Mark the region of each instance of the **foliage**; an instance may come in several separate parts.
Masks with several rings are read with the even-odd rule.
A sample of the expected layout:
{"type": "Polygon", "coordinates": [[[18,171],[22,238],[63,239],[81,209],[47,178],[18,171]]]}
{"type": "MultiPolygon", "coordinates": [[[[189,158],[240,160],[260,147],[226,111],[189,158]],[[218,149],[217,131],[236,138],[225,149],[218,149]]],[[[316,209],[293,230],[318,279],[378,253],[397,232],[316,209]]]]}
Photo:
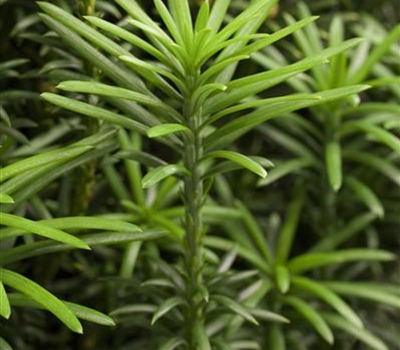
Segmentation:
{"type": "MultiPolygon", "coordinates": [[[[280,13],[291,1],[259,0],[250,2],[222,0],[208,1],[154,0],[154,4],[132,0],[39,2],[37,7],[5,0],[0,3],[16,21],[10,32],[15,48],[3,44],[6,54],[0,68],[1,145],[0,206],[0,282],[1,348],[28,349],[191,349],[358,349],[367,348],[383,350],[399,346],[396,330],[383,326],[397,318],[400,305],[395,268],[397,240],[393,238],[399,223],[398,201],[400,140],[398,136],[399,26],[384,27],[367,14],[355,19],[351,12],[314,18],[305,3],[280,13]],[[49,335],[53,322],[40,309],[48,310],[74,332],[85,334],[79,338],[57,326],[55,336],[49,335]],[[30,109],[39,114],[25,119],[23,111],[30,109]],[[81,324],[77,318],[101,325],[81,324]],[[32,49],[41,53],[33,59],[32,49]],[[98,331],[100,326],[117,326],[98,331]],[[24,44],[28,52],[19,51],[24,44]]],[[[347,10],[354,10],[351,2],[342,3],[347,10]]],[[[312,10],[323,12],[325,5],[312,10]]]]}

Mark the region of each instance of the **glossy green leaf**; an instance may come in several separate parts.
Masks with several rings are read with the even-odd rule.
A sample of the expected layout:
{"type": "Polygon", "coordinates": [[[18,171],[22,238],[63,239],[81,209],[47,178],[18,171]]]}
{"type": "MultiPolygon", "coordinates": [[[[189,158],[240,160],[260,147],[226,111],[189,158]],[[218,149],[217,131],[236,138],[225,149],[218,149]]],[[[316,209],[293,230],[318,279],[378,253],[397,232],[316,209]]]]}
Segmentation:
{"type": "MultiPolygon", "coordinates": [[[[214,38],[212,29],[210,27],[206,27],[201,31],[197,35],[197,39],[195,52],[197,55],[196,66],[201,66],[205,63],[216,54],[222,50],[234,45],[238,44],[243,43],[243,44],[251,40],[264,39],[271,36],[269,34],[261,33],[245,34],[238,36],[233,37],[227,40],[221,42],[217,44],[213,38],[214,38]]],[[[231,55],[222,55],[218,57],[215,63],[222,61],[232,56],[237,56],[243,54],[250,57],[251,49],[255,49],[254,48],[252,43],[251,45],[247,46],[240,50],[232,50],[231,55]]],[[[262,40],[260,40],[255,43],[259,44],[262,40]]],[[[217,82],[220,79],[216,78],[217,82]]]]}
{"type": "Polygon", "coordinates": [[[386,176],[399,186],[400,186],[400,170],[388,159],[380,157],[370,152],[353,151],[349,151],[345,153],[344,152],[343,157],[352,161],[356,163],[360,163],[372,168],[386,176]]]}
{"type": "Polygon", "coordinates": [[[357,84],[362,81],[370,74],[373,67],[382,57],[390,48],[400,37],[400,24],[397,24],[391,31],[384,39],[381,43],[376,46],[370,53],[365,61],[354,75],[350,79],[349,83],[357,84]]]}
{"type": "Polygon", "coordinates": [[[230,0],[215,0],[213,5],[211,9],[210,16],[208,22],[208,26],[212,28],[214,32],[218,31],[225,18],[225,15],[228,9],[230,4],[230,0]]]}
{"type": "Polygon", "coordinates": [[[211,82],[213,81],[212,77],[219,73],[224,69],[230,65],[250,58],[250,56],[248,55],[239,55],[231,57],[230,57],[213,64],[213,65],[202,73],[200,80],[201,83],[204,84],[207,82],[211,82]]]}
{"type": "Polygon", "coordinates": [[[155,312],[152,318],[151,322],[152,326],[155,322],[166,314],[173,309],[180,305],[182,305],[185,303],[183,299],[179,297],[173,297],[164,301],[155,312]]]}
{"type": "Polygon", "coordinates": [[[365,344],[370,348],[376,350],[390,350],[383,342],[383,341],[378,338],[364,328],[360,328],[356,326],[344,318],[333,314],[323,313],[322,315],[329,325],[351,335],[359,340],[365,344]]]}
{"type": "Polygon", "coordinates": [[[267,175],[266,170],[258,163],[252,159],[239,153],[231,151],[213,151],[215,152],[206,153],[203,159],[224,158],[236,163],[256,174],[264,179],[267,175]]]}
{"type": "MultiPolygon", "coordinates": [[[[128,20],[128,23],[135,27],[139,29],[153,42],[157,41],[164,46],[164,48],[168,50],[172,53],[174,53],[178,56],[178,52],[176,45],[172,39],[149,17],[146,15],[149,20],[144,22],[142,16],[139,19],[136,13],[135,15],[130,15],[134,18],[138,18],[137,20],[136,19],[128,20]]],[[[126,2],[126,0],[121,0],[121,2],[126,2]]],[[[129,3],[132,0],[128,0],[129,3]]]]}
{"type": "Polygon", "coordinates": [[[105,178],[110,185],[112,189],[113,193],[118,200],[120,201],[129,199],[129,191],[126,185],[122,181],[121,175],[112,164],[110,164],[104,163],[106,164],[102,164],[102,171],[104,172],[105,178]]]}
{"type": "MultiPolygon", "coordinates": [[[[270,12],[273,8],[277,1],[275,0],[263,0],[251,3],[244,10],[236,16],[224,27],[216,34],[214,41],[219,42],[224,42],[233,35],[235,37],[239,37],[255,33],[257,32],[259,28],[264,22],[270,12]]],[[[239,50],[246,45],[246,41],[241,41],[230,45],[225,48],[218,57],[217,60],[221,60],[233,55],[239,50]]],[[[219,76],[217,80],[221,83],[225,83],[231,79],[236,69],[237,64],[233,64],[225,69],[219,76]]]]}
{"type": "Polygon", "coordinates": [[[285,297],[284,302],[291,306],[299,312],[314,328],[327,343],[333,344],[334,340],[333,334],[331,330],[321,315],[307,303],[300,299],[292,296],[293,297],[285,297]]]}
{"type": "MultiPolygon", "coordinates": [[[[329,86],[334,87],[341,86],[345,85],[345,81],[347,72],[347,58],[344,52],[332,58],[331,62],[329,82],[329,86]]],[[[344,24],[342,19],[339,15],[335,15],[332,20],[329,31],[330,33],[330,37],[329,46],[332,47],[338,45],[344,41],[344,24]]]]}
{"type": "MultiPolygon", "coordinates": [[[[86,152],[78,157],[70,160],[64,163],[50,163],[39,168],[35,168],[27,172],[25,172],[12,178],[0,186],[0,190],[1,190],[12,195],[16,203],[20,203],[45,187],[55,179],[63,175],[74,168],[87,162],[105,155],[110,152],[115,148],[114,143],[108,143],[102,144],[95,148],[86,152]]],[[[14,206],[10,204],[9,210],[13,210],[14,206]]]]}
{"type": "MultiPolygon", "coordinates": [[[[73,26],[73,21],[69,21],[69,17],[63,26],[63,24],[46,15],[40,14],[39,15],[44,23],[59,34],[62,39],[70,46],[76,50],[80,55],[102,70],[109,78],[124,87],[128,87],[133,90],[143,92],[147,92],[147,90],[139,78],[131,72],[124,70],[107,58],[95,47],[94,47],[83,39],[72,30],[77,28],[73,26]],[[72,24],[72,29],[68,27],[67,23],[72,24]]],[[[113,45],[106,45],[109,41],[106,36],[101,35],[101,37],[96,40],[96,45],[99,44],[107,51],[111,48],[111,53],[117,56],[125,54],[129,54],[130,53],[117,44],[117,48],[113,45]],[[115,48],[118,51],[114,51],[115,48]]],[[[98,36],[100,33],[92,28],[87,33],[92,33],[92,29],[98,36]]],[[[84,33],[89,26],[86,26],[81,33],[84,33]]]]}
{"type": "MultiPolygon", "coordinates": [[[[302,29],[295,32],[293,35],[296,42],[305,56],[312,57],[320,52],[323,48],[322,42],[321,40],[319,31],[315,23],[310,23],[309,25],[302,29]]],[[[327,68],[323,66],[316,66],[312,68],[312,76],[315,77],[315,80],[318,90],[324,90],[329,88],[329,80],[326,75],[327,71],[327,68]]],[[[306,18],[311,15],[308,9],[304,3],[298,3],[298,9],[301,17],[306,18]]],[[[295,19],[289,14],[285,14],[284,17],[288,25],[295,23],[295,19]]]]}
{"type": "Polygon", "coordinates": [[[78,146],[75,145],[64,148],[45,152],[39,154],[16,162],[5,167],[0,169],[0,178],[2,182],[14,176],[30,170],[34,168],[39,168],[42,166],[52,162],[56,162],[61,163],[76,157],[92,149],[92,146],[78,146]]]}
{"type": "Polygon", "coordinates": [[[247,54],[258,57],[262,56],[264,54],[261,52],[257,52],[262,49],[299,30],[301,28],[306,26],[310,23],[314,21],[319,18],[316,16],[310,16],[292,24],[284,27],[274,32],[269,34],[264,38],[246,46],[243,49],[239,50],[239,53],[247,54]]]}
{"type": "Polygon", "coordinates": [[[44,307],[47,310],[52,313],[64,323],[68,328],[77,333],[83,333],[82,327],[79,321],[69,308],[61,301],[52,294],[31,280],[21,275],[9,270],[0,268],[0,279],[3,283],[28,296],[44,307]]]}
{"type": "Polygon", "coordinates": [[[325,156],[326,170],[328,177],[329,182],[334,191],[337,192],[341,188],[342,182],[342,164],[341,147],[338,141],[331,141],[326,144],[325,149],[325,156]]]}
{"type": "MultiPolygon", "coordinates": [[[[74,247],[53,241],[41,241],[38,242],[26,244],[9,249],[0,254],[0,264],[7,264],[24,259],[47,254],[72,250],[74,247]]],[[[146,241],[158,239],[166,235],[166,231],[146,231],[137,233],[127,232],[120,233],[118,232],[109,233],[111,232],[83,235],[80,237],[92,247],[119,244],[124,244],[137,241],[146,241]]]]}
{"type": "Polygon", "coordinates": [[[207,24],[209,20],[210,14],[210,5],[209,1],[203,1],[198,12],[195,23],[194,28],[196,32],[200,32],[203,29],[207,27],[207,24]]]}
{"type": "MultiPolygon", "coordinates": [[[[387,305],[400,310],[400,296],[390,293],[382,288],[381,284],[370,282],[358,282],[354,281],[350,282],[344,282],[336,281],[334,282],[324,282],[323,284],[330,289],[335,292],[343,296],[353,297],[365,299],[370,300],[377,303],[387,305]]],[[[393,287],[398,288],[395,284],[393,287]]]]}
{"type": "Polygon", "coordinates": [[[324,266],[351,262],[364,261],[391,261],[395,259],[395,255],[389,252],[381,250],[358,248],[360,249],[344,249],[336,251],[330,251],[318,253],[309,253],[297,256],[288,262],[288,267],[291,272],[297,274],[324,266]]]}
{"type": "MultiPolygon", "coordinates": [[[[260,257],[251,250],[241,245],[237,247],[237,252],[240,257],[249,262],[262,271],[269,275],[271,272],[270,266],[265,261],[265,260],[260,257]]],[[[218,250],[228,251],[234,248],[238,244],[230,240],[218,237],[210,236],[210,235],[205,237],[205,245],[218,250]]],[[[1,262],[1,256],[0,259],[1,262]]]]}
{"type": "Polygon", "coordinates": [[[29,62],[29,59],[11,59],[13,60],[9,60],[0,63],[0,71],[6,71],[10,69],[14,68],[29,62]]]}
{"type": "MultiPolygon", "coordinates": [[[[14,203],[14,201],[12,197],[2,192],[0,192],[0,203],[9,204],[14,203]]],[[[1,171],[0,174],[1,174],[0,176],[2,176],[1,171]]]]}
{"type": "Polygon", "coordinates": [[[55,228],[53,228],[45,224],[27,219],[11,214],[5,213],[1,213],[1,221],[2,225],[16,228],[48,238],[54,240],[70,245],[77,248],[84,249],[91,249],[87,243],[80,239],[67,233],[55,228]]]}
{"type": "Polygon", "coordinates": [[[115,156],[118,158],[125,159],[129,159],[140,163],[150,167],[156,167],[163,166],[167,165],[167,163],[161,159],[151,154],[145,152],[139,151],[130,150],[128,151],[122,151],[118,152],[115,156]]]}
{"type": "Polygon", "coordinates": [[[22,133],[16,129],[9,127],[5,126],[4,124],[0,123],[0,132],[4,135],[6,135],[25,145],[29,145],[29,140],[25,137],[23,133],[22,133]]]}
{"type": "MultiPolygon", "coordinates": [[[[141,164],[136,162],[132,162],[127,159],[123,161],[126,171],[129,185],[134,199],[140,207],[145,205],[145,193],[142,187],[141,181],[142,177],[142,173],[141,164]]],[[[142,147],[142,140],[141,136],[137,133],[131,132],[130,134],[124,130],[120,130],[118,134],[119,143],[121,148],[122,152],[132,150],[132,152],[140,151],[142,147]]],[[[122,184],[122,180],[120,183],[122,184]]]]}
{"type": "MultiPolygon", "coordinates": [[[[309,134],[305,130],[301,130],[304,125],[304,121],[300,122],[299,118],[293,115],[286,115],[285,117],[281,117],[277,120],[278,124],[280,121],[283,125],[279,128],[269,124],[260,125],[257,129],[269,139],[280,146],[288,150],[289,152],[302,157],[314,158],[314,152],[302,139],[304,134],[304,138],[309,138],[309,134]],[[298,122],[298,134],[296,138],[291,134],[288,134],[286,130],[286,123],[290,125],[295,123],[298,122]],[[288,119],[292,119],[292,124],[288,119]]],[[[320,136],[317,130],[317,137],[320,136]]]]}
{"type": "Polygon", "coordinates": [[[193,27],[191,13],[188,1],[174,0],[168,0],[169,9],[175,22],[179,28],[179,32],[181,36],[184,41],[187,50],[190,50],[191,41],[193,33],[193,27]]]}
{"type": "Polygon", "coordinates": [[[3,92],[0,92],[0,101],[4,104],[18,100],[32,99],[36,99],[38,96],[38,94],[34,92],[19,90],[13,90],[9,89],[3,92]]]}
{"type": "MultiPolygon", "coordinates": [[[[360,39],[352,39],[336,47],[323,50],[319,53],[310,57],[304,59],[294,64],[237,79],[232,81],[227,84],[229,93],[225,95],[215,97],[205,106],[204,111],[205,115],[218,112],[231,105],[238,102],[247,97],[258,93],[285,80],[294,75],[307,70],[315,66],[324,62],[329,58],[356,45],[360,42],[360,39]]],[[[348,93],[351,94],[358,92],[348,93]]]]}
{"type": "Polygon", "coordinates": [[[189,172],[184,166],[175,164],[169,164],[164,166],[158,167],[151,170],[146,174],[142,180],[142,184],[143,188],[148,188],[153,186],[164,179],[170,176],[177,175],[188,175],[189,172]]]}
{"type": "Polygon", "coordinates": [[[158,308],[154,305],[148,304],[135,304],[131,305],[126,305],[116,309],[110,312],[111,317],[116,317],[128,314],[142,313],[146,313],[153,314],[157,309],[158,308]]]}
{"type": "Polygon", "coordinates": [[[68,60],[54,60],[56,61],[51,61],[43,66],[40,71],[41,74],[46,74],[55,70],[72,69],[81,69],[81,65],[77,64],[76,62],[72,62],[68,60]]]}
{"type": "Polygon", "coordinates": [[[112,86],[96,82],[90,81],[65,81],[57,85],[57,88],[62,90],[69,91],[79,92],[91,94],[96,94],[104,96],[116,97],[118,98],[131,100],[145,105],[153,106],[157,106],[166,110],[169,110],[167,105],[158,100],[154,97],[149,96],[145,94],[129,90],[124,88],[112,86]]]}
{"type": "MultiPolygon", "coordinates": [[[[225,41],[232,36],[242,34],[242,35],[256,32],[257,30],[256,25],[248,26],[244,29],[249,22],[253,22],[255,25],[258,21],[262,20],[262,16],[266,16],[265,10],[268,6],[268,2],[270,3],[275,0],[262,0],[257,3],[253,3],[249,5],[246,9],[233,18],[229,23],[218,31],[213,39],[216,43],[220,43],[225,41]]],[[[223,58],[228,57],[227,53],[219,56],[219,60],[223,58]]],[[[228,53],[232,53],[234,50],[230,49],[228,53]]]]}
{"type": "Polygon", "coordinates": [[[138,241],[140,242],[132,242],[127,245],[124,252],[120,269],[120,273],[119,273],[122,278],[130,278],[134,273],[135,268],[137,264],[139,254],[141,250],[142,246],[142,242],[138,241]]]}
{"type": "Polygon", "coordinates": [[[283,226],[280,232],[279,239],[277,245],[277,249],[276,258],[279,263],[285,263],[289,256],[297,229],[298,224],[301,212],[304,204],[305,196],[305,191],[302,187],[302,189],[295,191],[295,196],[290,203],[288,207],[283,226]]]}
{"type": "Polygon", "coordinates": [[[363,328],[363,324],[361,320],[357,314],[336,294],[322,284],[320,283],[304,277],[294,276],[292,280],[293,285],[301,289],[305,290],[323,300],[351,323],[357,327],[363,328]]]}
{"type": "Polygon", "coordinates": [[[168,341],[157,350],[174,350],[186,344],[185,340],[181,338],[176,338],[173,338],[168,341]]]}
{"type": "MultiPolygon", "coordinates": [[[[181,91],[185,91],[185,86],[180,79],[167,69],[158,65],[153,64],[146,61],[141,60],[132,56],[122,55],[118,57],[118,58],[132,68],[136,73],[141,75],[145,78],[151,82],[156,84],[167,91],[175,91],[175,89],[164,80],[161,76],[163,76],[167,78],[180,88],[181,91]]],[[[176,91],[171,94],[179,98],[179,94],[176,91]]]]}
{"type": "MultiPolygon", "coordinates": [[[[309,41],[309,49],[313,51],[313,52],[317,52],[321,50],[323,48],[320,36],[318,35],[319,33],[318,28],[315,22],[313,22],[308,26],[303,29],[303,30],[307,37],[309,41]]],[[[309,9],[305,3],[301,2],[298,5],[298,10],[301,17],[306,17],[304,18],[310,17],[311,13],[309,9]]]]}
{"type": "Polygon", "coordinates": [[[58,22],[64,25],[92,42],[97,46],[116,56],[124,54],[128,51],[92,27],[83,22],[76,17],[64,10],[60,7],[50,3],[46,2],[38,2],[38,5],[41,9],[58,22]]]}
{"type": "MultiPolygon", "coordinates": [[[[243,166],[237,163],[227,160],[228,161],[218,162],[219,163],[213,165],[205,171],[205,172],[202,177],[209,180],[214,178],[216,175],[220,175],[224,173],[233,171],[238,170],[242,170],[243,166]]],[[[263,167],[264,168],[273,167],[274,165],[271,161],[265,158],[257,156],[250,156],[249,158],[253,160],[263,167]]]]}
{"type": "Polygon", "coordinates": [[[236,247],[232,247],[234,248],[226,254],[221,260],[219,263],[218,268],[218,272],[221,273],[225,273],[231,269],[232,265],[236,259],[237,257],[236,247]]]}
{"type": "Polygon", "coordinates": [[[392,85],[392,84],[396,86],[399,84],[400,84],[400,77],[399,77],[393,76],[395,77],[386,77],[369,80],[366,83],[372,87],[378,87],[383,86],[392,85]]]}
{"type": "Polygon", "coordinates": [[[127,117],[118,114],[90,104],[54,94],[50,93],[42,93],[41,96],[46,100],[51,103],[63,108],[88,116],[108,122],[112,124],[126,128],[132,130],[137,131],[143,134],[147,131],[147,127],[142,124],[127,117]]]}
{"type": "Polygon", "coordinates": [[[177,24],[172,17],[171,14],[167,8],[161,0],[155,0],[154,3],[158,13],[162,19],[168,29],[169,32],[174,39],[178,44],[183,44],[183,39],[180,31],[177,25],[177,24]]]}
{"type": "Polygon", "coordinates": [[[114,320],[110,317],[100,312],[90,308],[84,306],[69,302],[64,301],[64,303],[75,315],[77,317],[80,319],[94,323],[106,326],[114,326],[116,325],[114,320]]]}
{"type": "Polygon", "coordinates": [[[362,91],[368,88],[368,86],[354,86],[350,87],[346,87],[330,90],[323,91],[314,95],[321,98],[317,100],[312,98],[301,101],[292,101],[275,103],[257,110],[244,116],[239,117],[219,128],[208,136],[205,140],[205,145],[207,150],[218,148],[222,147],[232,142],[256,126],[278,116],[300,109],[339,99],[362,91]]]}
{"type": "MultiPolygon", "coordinates": [[[[48,227],[60,230],[85,230],[90,229],[115,231],[118,232],[143,232],[140,228],[134,224],[118,220],[111,219],[99,217],[85,217],[78,216],[72,217],[55,218],[37,221],[35,222],[37,223],[45,225],[48,227]]],[[[0,236],[3,240],[11,237],[15,237],[20,235],[24,232],[20,230],[4,230],[0,236]]]]}
{"type": "Polygon", "coordinates": [[[241,218],[242,218],[242,213],[241,213],[236,209],[228,207],[224,207],[217,205],[204,205],[202,208],[202,214],[204,215],[204,219],[207,221],[212,222],[217,222],[223,220],[223,221],[228,220],[237,220],[241,218]]]}
{"type": "MultiPolygon", "coordinates": [[[[194,66],[195,69],[201,67],[207,59],[204,53],[209,46],[213,44],[212,38],[214,33],[210,27],[205,27],[199,31],[195,31],[194,36],[194,42],[191,57],[195,57],[194,66]]],[[[205,4],[206,2],[201,3],[205,4]]]]}
{"type": "Polygon", "coordinates": [[[121,61],[125,63],[130,69],[134,71],[138,74],[144,77],[145,80],[159,88],[168,95],[176,99],[180,99],[181,95],[179,91],[163,78],[165,77],[170,80],[178,87],[181,92],[186,92],[186,85],[174,74],[167,69],[155,64],[150,63],[146,61],[141,60],[132,56],[123,55],[118,57],[121,61]]]}
{"type": "Polygon", "coordinates": [[[168,279],[160,278],[156,278],[152,279],[149,279],[142,283],[141,284],[142,287],[148,286],[165,287],[174,288],[174,284],[170,281],[168,279]]]}
{"type": "Polygon", "coordinates": [[[225,91],[227,88],[227,86],[222,84],[214,83],[208,83],[210,84],[206,84],[199,87],[194,91],[192,99],[193,99],[194,103],[196,109],[203,107],[205,102],[209,96],[214,94],[217,92],[221,91],[225,91]]]}
{"type": "Polygon", "coordinates": [[[364,213],[366,214],[361,214],[349,222],[342,228],[337,230],[334,235],[329,235],[323,238],[317,243],[313,247],[310,251],[322,251],[333,250],[338,246],[344,243],[356,235],[362,233],[364,229],[370,225],[376,218],[376,215],[372,213],[364,213]]]}
{"type": "MultiPolygon", "coordinates": [[[[32,139],[29,146],[24,146],[14,152],[13,151],[13,156],[20,157],[33,155],[38,153],[38,151],[43,151],[47,147],[51,146],[52,144],[66,135],[79,125],[80,121],[76,118],[70,118],[68,124],[61,123],[52,127],[52,128],[45,133],[41,133],[32,139]]],[[[76,143],[70,146],[95,146],[100,144],[106,140],[111,139],[116,134],[116,130],[107,129],[103,129],[97,133],[93,135],[80,140],[76,143]]]]}
{"type": "Polygon", "coordinates": [[[345,130],[350,128],[354,128],[359,129],[363,131],[372,136],[376,140],[384,144],[393,149],[396,153],[400,155],[400,139],[390,132],[385,130],[381,127],[371,124],[365,121],[352,121],[344,124],[342,128],[345,130]]]}
{"type": "Polygon", "coordinates": [[[163,229],[167,230],[170,236],[179,241],[181,241],[185,234],[184,230],[181,225],[180,225],[172,220],[168,219],[161,215],[157,214],[153,216],[153,220],[156,225],[161,229],[163,229]]]}
{"type": "Polygon", "coordinates": [[[9,318],[11,314],[11,310],[8,296],[7,295],[6,291],[3,284],[1,280],[1,275],[0,277],[0,316],[7,319],[9,318]]]}
{"type": "Polygon", "coordinates": [[[258,322],[247,309],[237,302],[230,298],[222,295],[212,295],[212,299],[231,310],[235,314],[239,315],[240,316],[246,320],[258,326],[258,322]]]}
{"type": "Polygon", "coordinates": [[[261,187],[269,185],[273,183],[283,177],[299,171],[304,168],[308,167],[314,164],[316,160],[306,157],[302,157],[304,158],[299,158],[286,161],[283,163],[278,163],[274,168],[269,171],[268,177],[264,179],[260,179],[257,186],[261,187]]]}
{"type": "MultiPolygon", "coordinates": [[[[74,315],[80,319],[102,325],[107,326],[115,326],[114,320],[108,316],[100,312],[84,306],[62,300],[63,303],[72,311],[74,315]]],[[[14,306],[27,307],[32,308],[45,309],[45,307],[29,297],[23,294],[11,293],[9,296],[10,303],[14,306]]]]}
{"type": "Polygon", "coordinates": [[[292,94],[294,95],[286,96],[276,97],[264,99],[258,99],[247,102],[241,103],[228,108],[226,108],[213,115],[206,123],[213,123],[224,116],[240,111],[247,109],[254,108],[259,108],[270,104],[279,102],[284,101],[299,101],[309,99],[317,101],[321,99],[320,97],[312,94],[292,94]]]}
{"type": "Polygon", "coordinates": [[[285,317],[281,315],[264,309],[258,308],[254,308],[250,310],[251,314],[257,318],[257,319],[269,322],[273,322],[289,324],[290,320],[285,317]]]}
{"type": "Polygon", "coordinates": [[[236,201],[235,204],[239,209],[242,216],[247,229],[253,240],[255,245],[269,263],[272,263],[273,258],[267,241],[264,234],[258,224],[256,220],[248,209],[242,202],[236,201]]]}
{"type": "Polygon", "coordinates": [[[370,209],[372,213],[376,214],[378,217],[383,218],[384,214],[384,208],[380,200],[370,187],[365,184],[356,178],[350,176],[345,179],[347,185],[351,188],[358,198],[370,209]]]}
{"type": "Polygon", "coordinates": [[[370,40],[364,40],[359,46],[354,49],[353,53],[350,58],[349,56],[348,71],[346,79],[346,80],[350,80],[348,79],[363,65],[368,55],[370,50],[371,44],[370,40]]]}
{"type": "Polygon", "coordinates": [[[13,349],[7,341],[1,337],[0,338],[0,349],[5,350],[13,350],[13,349]]]}
{"type": "Polygon", "coordinates": [[[111,23],[103,19],[97,17],[91,16],[83,16],[86,20],[97,27],[106,31],[126,41],[148,53],[159,60],[165,64],[171,63],[169,59],[170,57],[162,54],[157,48],[149,43],[138,36],[119,26],[111,23]]]}
{"type": "Polygon", "coordinates": [[[358,116],[362,115],[366,117],[364,121],[368,121],[368,115],[382,113],[386,114],[390,116],[397,116],[397,105],[393,103],[373,102],[364,102],[357,106],[352,106],[344,109],[342,113],[343,116],[353,116],[358,115],[358,116]]]}
{"type": "Polygon", "coordinates": [[[154,126],[147,130],[147,136],[150,138],[156,138],[168,135],[172,133],[179,132],[188,132],[190,131],[186,126],[182,124],[170,123],[165,123],[165,124],[154,126]]]}
{"type": "Polygon", "coordinates": [[[279,291],[284,294],[287,293],[290,287],[290,279],[291,279],[289,270],[283,265],[278,265],[275,267],[275,271],[276,281],[279,291]]]}
{"type": "Polygon", "coordinates": [[[136,1],[132,0],[116,0],[116,4],[117,2],[121,7],[125,9],[126,11],[132,18],[139,19],[144,23],[153,28],[157,33],[166,35],[160,27],[151,18],[141,7],[136,1]]]}

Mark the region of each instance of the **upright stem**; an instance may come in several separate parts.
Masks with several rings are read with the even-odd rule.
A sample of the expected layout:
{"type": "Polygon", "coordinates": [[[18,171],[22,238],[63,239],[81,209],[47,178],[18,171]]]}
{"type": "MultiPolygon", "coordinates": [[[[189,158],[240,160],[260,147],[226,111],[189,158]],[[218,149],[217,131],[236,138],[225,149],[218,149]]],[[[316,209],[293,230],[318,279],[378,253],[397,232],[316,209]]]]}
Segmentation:
{"type": "Polygon", "coordinates": [[[184,179],[185,233],[184,249],[185,261],[185,270],[187,279],[186,292],[188,307],[185,317],[186,333],[186,337],[188,344],[190,350],[200,350],[196,335],[199,327],[204,322],[202,287],[202,268],[203,264],[202,253],[203,239],[204,231],[201,213],[201,208],[204,196],[201,169],[198,164],[203,152],[202,140],[199,134],[199,126],[201,122],[201,116],[198,111],[194,111],[192,107],[192,101],[190,97],[185,99],[183,109],[183,113],[187,126],[191,131],[191,135],[185,135],[184,142],[183,161],[186,168],[190,171],[190,175],[184,179]]]}

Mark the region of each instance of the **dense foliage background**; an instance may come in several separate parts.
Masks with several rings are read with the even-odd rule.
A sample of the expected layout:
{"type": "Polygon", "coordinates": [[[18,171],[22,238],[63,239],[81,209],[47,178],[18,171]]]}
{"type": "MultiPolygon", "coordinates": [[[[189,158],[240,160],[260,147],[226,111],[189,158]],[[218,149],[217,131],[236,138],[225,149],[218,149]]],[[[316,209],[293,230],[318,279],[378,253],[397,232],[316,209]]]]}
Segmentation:
{"type": "MultiPolygon", "coordinates": [[[[400,3],[395,0],[334,0],[304,1],[284,0],[272,4],[260,26],[259,33],[274,33],[301,20],[308,21],[274,41],[228,63],[240,61],[235,69],[210,78],[211,83],[220,84],[225,76],[228,92],[267,71],[272,75],[254,82],[269,85],[244,95],[232,106],[217,97],[204,104],[214,118],[205,128],[210,147],[253,157],[245,160],[224,152],[217,163],[210,155],[204,177],[204,201],[196,206],[202,209],[205,237],[199,244],[201,261],[187,262],[189,248],[180,243],[189,226],[186,216],[190,200],[182,190],[180,173],[145,175],[161,165],[188,163],[180,152],[187,139],[169,131],[155,129],[150,139],[139,128],[178,118],[181,108],[171,86],[190,86],[183,76],[169,85],[158,61],[147,75],[148,66],[134,62],[122,67],[118,59],[128,51],[143,62],[154,63],[148,39],[147,32],[129,26],[125,1],[99,0],[52,1],[0,0],[0,179],[0,350],[66,349],[171,349],[290,349],[326,350],[400,349],[399,227],[400,83],[400,3]],[[199,308],[199,325],[181,335],[189,317],[184,302],[190,273],[186,270],[190,264],[198,264],[202,275],[199,308]],[[244,124],[238,136],[225,140],[229,122],[260,110],[269,113],[265,100],[281,112],[248,128],[244,124]],[[76,85],[76,81],[100,82],[151,96],[154,100],[95,90],[96,84],[76,85]],[[145,39],[142,46],[133,44],[106,21],[145,39]],[[201,329],[196,348],[189,348],[193,330],[201,329]],[[98,107],[97,111],[74,107],[72,100],[98,107]],[[65,301],[87,306],[93,311],[54,300],[45,290],[65,301]],[[117,111],[128,117],[123,120],[111,115],[117,111]],[[306,20],[311,14],[320,16],[317,21],[306,20]],[[83,319],[83,336],[76,318],[83,319]],[[55,96],[66,96],[69,100],[57,100],[55,96]],[[280,96],[293,96],[280,102],[280,96]],[[100,23],[88,15],[103,19],[100,23]],[[363,41],[345,41],[357,37],[363,41]],[[283,70],[293,64],[293,71],[283,70]]],[[[258,1],[231,0],[223,21],[229,22],[258,1]]],[[[136,1],[156,23],[166,22],[158,7],[150,1],[136,1]]],[[[202,1],[189,1],[193,19],[198,14],[202,1]]],[[[215,55],[205,62],[206,68],[217,66],[215,55]]]]}

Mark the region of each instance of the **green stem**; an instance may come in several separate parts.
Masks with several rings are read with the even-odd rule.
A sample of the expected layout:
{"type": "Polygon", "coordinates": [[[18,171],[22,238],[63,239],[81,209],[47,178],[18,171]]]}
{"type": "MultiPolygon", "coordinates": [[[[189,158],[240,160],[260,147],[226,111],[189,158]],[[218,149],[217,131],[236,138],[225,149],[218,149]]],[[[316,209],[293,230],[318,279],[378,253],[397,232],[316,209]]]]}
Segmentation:
{"type": "Polygon", "coordinates": [[[203,183],[201,179],[201,170],[199,166],[199,161],[202,156],[202,140],[199,134],[198,130],[201,123],[201,116],[197,111],[193,111],[191,98],[187,98],[184,102],[183,112],[187,126],[191,131],[191,135],[185,135],[184,142],[184,150],[183,159],[185,167],[189,170],[191,175],[184,178],[184,191],[185,219],[184,223],[185,227],[184,255],[185,259],[185,269],[187,280],[186,293],[188,308],[185,316],[186,334],[189,349],[194,350],[201,350],[196,339],[196,328],[204,322],[203,297],[201,291],[203,287],[202,274],[203,261],[202,252],[204,231],[201,213],[201,208],[204,196],[203,189],[203,183]]]}

